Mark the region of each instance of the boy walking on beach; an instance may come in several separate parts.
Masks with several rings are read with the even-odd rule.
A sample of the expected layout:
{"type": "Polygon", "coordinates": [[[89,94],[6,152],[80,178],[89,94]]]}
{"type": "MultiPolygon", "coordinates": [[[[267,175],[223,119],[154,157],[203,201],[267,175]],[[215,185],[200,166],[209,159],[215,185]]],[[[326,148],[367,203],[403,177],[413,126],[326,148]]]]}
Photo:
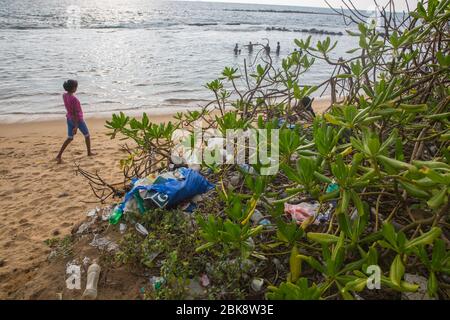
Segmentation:
{"type": "Polygon", "coordinates": [[[83,118],[83,113],[80,102],[76,96],[74,95],[77,90],[78,84],[77,80],[69,80],[64,82],[63,86],[66,92],[63,95],[64,104],[67,112],[66,116],[67,120],[68,136],[61,148],[56,158],[57,163],[60,164],[62,161],[62,155],[67,146],[68,146],[79,129],[85,137],[85,141],[87,149],[87,155],[90,156],[96,155],[91,152],[91,144],[89,132],[88,128],[83,118]]]}

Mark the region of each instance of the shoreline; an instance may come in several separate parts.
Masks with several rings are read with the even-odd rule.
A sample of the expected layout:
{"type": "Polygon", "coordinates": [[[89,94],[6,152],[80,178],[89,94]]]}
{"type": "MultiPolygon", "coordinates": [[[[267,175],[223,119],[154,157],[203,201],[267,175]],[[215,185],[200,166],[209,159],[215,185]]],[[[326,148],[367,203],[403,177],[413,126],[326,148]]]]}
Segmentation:
{"type": "MultiPolygon", "coordinates": [[[[12,114],[0,115],[0,132],[2,132],[4,126],[23,125],[29,125],[33,126],[39,124],[51,125],[62,122],[65,124],[65,113],[58,114],[24,114],[18,115],[12,114]]],[[[145,112],[150,118],[154,118],[157,123],[170,120],[176,113],[190,111],[201,110],[201,107],[187,106],[189,107],[177,107],[157,108],[133,110],[129,110],[121,111],[126,115],[132,117],[140,117],[145,112]]],[[[84,113],[84,119],[90,123],[97,123],[111,119],[112,115],[120,113],[120,109],[113,111],[109,111],[93,113],[84,113]]],[[[314,101],[313,108],[315,112],[321,114],[331,103],[331,97],[323,97],[321,98],[315,98],[314,101]]]]}

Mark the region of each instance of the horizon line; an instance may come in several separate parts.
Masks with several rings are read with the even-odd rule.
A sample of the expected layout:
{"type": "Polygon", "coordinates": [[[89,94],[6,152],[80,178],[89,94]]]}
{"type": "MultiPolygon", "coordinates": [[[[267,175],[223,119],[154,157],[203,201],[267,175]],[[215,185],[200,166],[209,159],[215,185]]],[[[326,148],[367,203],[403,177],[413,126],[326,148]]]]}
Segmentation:
{"type": "MultiPolygon", "coordinates": [[[[342,6],[338,7],[331,7],[326,4],[324,0],[325,5],[320,7],[316,6],[301,5],[285,4],[275,4],[259,3],[255,3],[241,2],[238,0],[234,0],[227,2],[222,1],[200,0],[168,0],[166,1],[181,2],[195,2],[206,3],[229,4],[252,5],[258,5],[278,7],[282,6],[286,7],[307,8],[319,9],[340,10],[349,11],[349,9],[342,6]]],[[[396,10],[395,13],[409,12],[404,8],[403,10],[396,10]]],[[[358,11],[375,11],[373,10],[369,10],[357,8],[358,11]]]]}
{"type": "Polygon", "coordinates": [[[277,4],[257,3],[252,3],[240,2],[239,0],[227,2],[221,1],[201,0],[169,0],[167,1],[182,2],[205,2],[223,4],[233,4],[254,5],[275,6],[295,7],[302,8],[307,8],[328,9],[341,9],[341,7],[335,8],[337,7],[323,6],[322,7],[303,5],[282,4],[277,4]]]}

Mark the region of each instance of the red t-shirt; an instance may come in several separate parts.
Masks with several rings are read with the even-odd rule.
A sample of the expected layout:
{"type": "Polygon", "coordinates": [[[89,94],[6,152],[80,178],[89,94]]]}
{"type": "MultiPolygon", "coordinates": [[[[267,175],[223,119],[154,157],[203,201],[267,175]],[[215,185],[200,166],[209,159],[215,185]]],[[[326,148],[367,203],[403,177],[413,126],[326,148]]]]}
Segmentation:
{"type": "Polygon", "coordinates": [[[63,96],[64,104],[67,111],[67,112],[66,116],[68,120],[73,120],[74,111],[77,116],[79,122],[83,120],[83,113],[80,102],[77,98],[77,97],[72,94],[66,93],[64,93],[63,96]]]}

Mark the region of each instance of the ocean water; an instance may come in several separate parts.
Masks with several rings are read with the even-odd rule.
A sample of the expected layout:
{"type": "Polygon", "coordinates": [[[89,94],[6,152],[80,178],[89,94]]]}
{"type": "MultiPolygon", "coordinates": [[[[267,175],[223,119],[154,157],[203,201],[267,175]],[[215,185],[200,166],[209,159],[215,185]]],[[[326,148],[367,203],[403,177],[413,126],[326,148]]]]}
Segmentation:
{"type": "MultiPolygon", "coordinates": [[[[356,45],[356,40],[345,34],[346,27],[341,18],[328,9],[297,7],[173,1],[118,0],[0,0],[0,121],[25,120],[62,116],[65,112],[61,97],[63,92],[62,83],[70,77],[79,80],[78,94],[86,114],[109,113],[120,111],[132,113],[150,109],[169,110],[201,105],[213,97],[203,84],[218,77],[225,66],[243,67],[244,59],[251,62],[256,54],[250,55],[244,47],[240,55],[234,56],[233,49],[236,42],[241,46],[249,42],[264,43],[269,39],[273,52],[278,40],[281,45],[280,57],[274,56],[275,64],[293,51],[295,38],[306,38],[310,34],[299,32],[266,31],[267,27],[294,29],[317,29],[344,33],[333,38],[339,41],[334,57],[345,56],[345,52],[356,45]]],[[[331,74],[333,68],[319,62],[303,79],[301,84],[319,84],[331,74]]],[[[313,40],[325,39],[326,35],[313,35],[313,40]]]]}

